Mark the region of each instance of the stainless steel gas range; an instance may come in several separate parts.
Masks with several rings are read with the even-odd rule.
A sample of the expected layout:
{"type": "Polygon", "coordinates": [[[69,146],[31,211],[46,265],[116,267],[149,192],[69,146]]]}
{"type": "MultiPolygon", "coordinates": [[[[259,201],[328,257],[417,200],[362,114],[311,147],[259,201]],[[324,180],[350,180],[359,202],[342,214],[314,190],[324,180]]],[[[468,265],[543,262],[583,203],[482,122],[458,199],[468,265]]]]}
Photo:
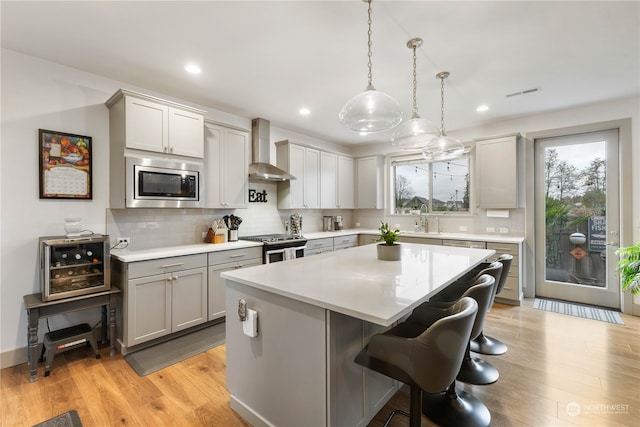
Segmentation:
{"type": "Polygon", "coordinates": [[[245,240],[259,242],[263,242],[263,263],[266,264],[298,258],[304,257],[306,247],[307,239],[301,235],[295,234],[264,234],[266,235],[246,236],[240,237],[241,240],[245,240]]]}

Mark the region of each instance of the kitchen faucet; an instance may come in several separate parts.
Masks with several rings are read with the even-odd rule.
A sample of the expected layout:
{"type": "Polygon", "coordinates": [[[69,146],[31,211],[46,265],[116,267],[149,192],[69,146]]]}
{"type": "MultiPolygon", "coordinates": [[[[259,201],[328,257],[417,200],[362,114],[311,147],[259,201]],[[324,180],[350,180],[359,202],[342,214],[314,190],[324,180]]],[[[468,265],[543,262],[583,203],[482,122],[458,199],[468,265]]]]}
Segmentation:
{"type": "Polygon", "coordinates": [[[424,232],[428,232],[428,222],[427,215],[428,207],[424,204],[422,204],[419,209],[420,222],[420,226],[421,226],[424,232]],[[424,206],[425,210],[424,217],[423,214],[422,209],[424,206]]]}

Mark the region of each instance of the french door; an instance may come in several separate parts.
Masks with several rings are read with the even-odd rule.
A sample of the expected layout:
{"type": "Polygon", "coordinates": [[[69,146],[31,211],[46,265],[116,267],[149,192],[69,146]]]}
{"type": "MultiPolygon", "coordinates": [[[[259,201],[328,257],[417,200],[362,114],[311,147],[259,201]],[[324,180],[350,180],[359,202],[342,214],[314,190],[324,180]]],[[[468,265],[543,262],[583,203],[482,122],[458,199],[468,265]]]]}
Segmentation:
{"type": "Polygon", "coordinates": [[[538,139],[534,142],[535,159],[535,258],[536,296],[620,309],[620,287],[616,270],[617,256],[614,251],[619,247],[620,213],[619,184],[619,148],[618,129],[558,137],[538,139]]]}

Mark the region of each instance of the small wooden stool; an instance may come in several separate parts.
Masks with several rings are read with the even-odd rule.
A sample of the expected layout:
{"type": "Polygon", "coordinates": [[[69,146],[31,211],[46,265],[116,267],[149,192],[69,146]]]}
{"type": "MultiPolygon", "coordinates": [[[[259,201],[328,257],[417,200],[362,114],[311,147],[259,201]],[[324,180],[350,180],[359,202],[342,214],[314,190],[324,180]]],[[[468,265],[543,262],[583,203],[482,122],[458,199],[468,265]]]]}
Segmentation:
{"type": "Polygon", "coordinates": [[[101,358],[92,328],[86,323],[70,327],[46,333],[44,339],[45,377],[49,376],[51,365],[56,354],[78,347],[89,342],[95,353],[96,359],[101,358]]]}

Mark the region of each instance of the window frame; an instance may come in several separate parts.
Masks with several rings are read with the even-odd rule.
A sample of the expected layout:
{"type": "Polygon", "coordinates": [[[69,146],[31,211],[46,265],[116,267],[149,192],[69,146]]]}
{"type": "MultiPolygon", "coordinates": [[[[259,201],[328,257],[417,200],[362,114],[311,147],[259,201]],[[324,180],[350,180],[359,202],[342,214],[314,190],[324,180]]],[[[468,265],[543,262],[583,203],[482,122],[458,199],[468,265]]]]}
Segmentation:
{"type": "MultiPolygon", "coordinates": [[[[395,200],[395,177],[394,168],[398,165],[404,164],[409,165],[413,163],[419,164],[446,163],[444,162],[435,162],[426,160],[420,152],[415,153],[398,153],[387,155],[387,166],[386,170],[388,178],[388,204],[386,208],[388,215],[402,218],[406,218],[417,215],[414,213],[403,214],[401,213],[396,213],[395,200]]],[[[475,215],[475,206],[474,161],[473,150],[467,150],[461,157],[468,159],[469,189],[469,206],[468,211],[432,211],[433,182],[431,178],[429,181],[429,203],[427,216],[439,216],[443,215],[452,216],[471,216],[475,215]]]]}

